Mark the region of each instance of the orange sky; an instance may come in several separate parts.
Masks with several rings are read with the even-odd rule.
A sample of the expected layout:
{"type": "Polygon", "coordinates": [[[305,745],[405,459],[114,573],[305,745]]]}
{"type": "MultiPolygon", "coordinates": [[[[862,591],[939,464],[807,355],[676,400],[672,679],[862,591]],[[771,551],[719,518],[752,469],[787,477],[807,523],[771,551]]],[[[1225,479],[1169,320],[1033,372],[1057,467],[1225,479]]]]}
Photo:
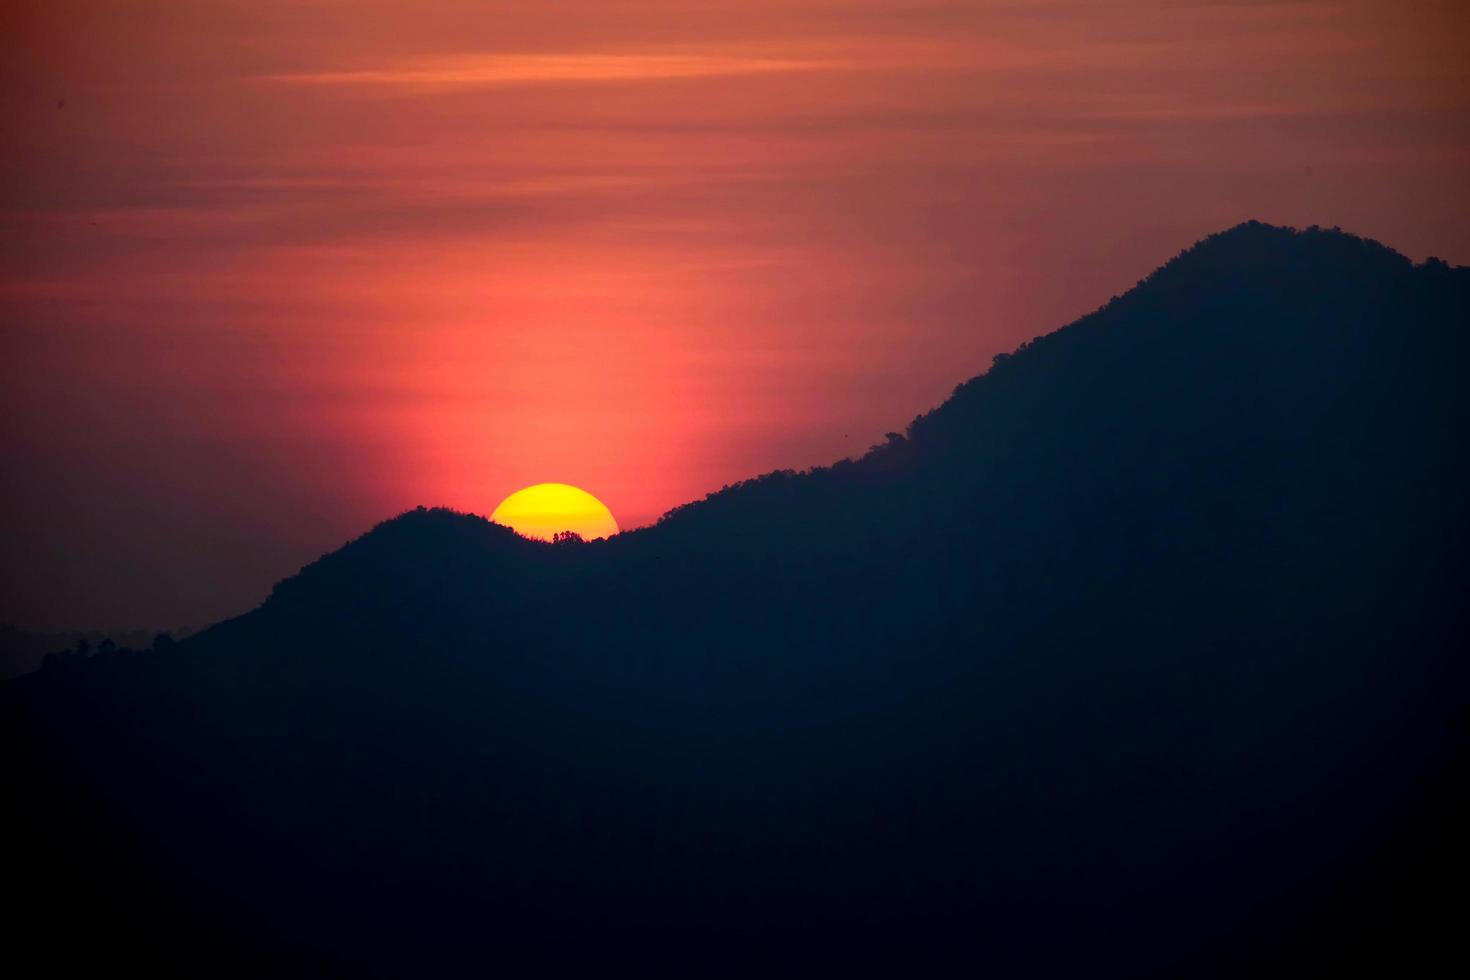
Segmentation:
{"type": "Polygon", "coordinates": [[[516,487],[554,480],[590,489],[630,528],[735,479],[854,454],[933,405],[1000,351],[1090,310],[1202,235],[1245,219],[1342,226],[1408,252],[1470,263],[1470,18],[1461,2],[1209,2],[754,0],[498,3],[467,0],[44,1],[0,13],[0,372],[6,476],[0,494],[1,620],[36,628],[198,624],[251,607],[277,578],[385,517],[423,502],[485,513],[516,487]]]}

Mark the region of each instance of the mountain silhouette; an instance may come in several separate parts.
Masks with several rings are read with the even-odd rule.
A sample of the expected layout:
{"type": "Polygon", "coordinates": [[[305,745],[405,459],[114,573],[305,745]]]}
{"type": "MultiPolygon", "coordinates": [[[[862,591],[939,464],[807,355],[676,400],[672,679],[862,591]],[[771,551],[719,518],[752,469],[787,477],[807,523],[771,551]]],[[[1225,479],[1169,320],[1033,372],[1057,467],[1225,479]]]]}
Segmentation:
{"type": "Polygon", "coordinates": [[[1468,269],[1410,261],[1386,247],[1333,230],[1294,231],[1250,222],[1202,241],[1096,312],[1020,347],[864,457],[802,473],[772,472],[674,510],[653,526],[600,541],[541,545],[475,516],[423,507],[386,522],[278,584],[262,607],[168,647],[73,660],[2,686],[18,894],[28,909],[11,945],[36,944],[57,965],[95,955],[219,974],[443,975],[630,967],[700,974],[766,972],[1187,976],[1314,973],[1337,964],[1402,973],[1440,961],[1459,925],[1447,896],[1464,881],[1465,613],[1468,269]]]}

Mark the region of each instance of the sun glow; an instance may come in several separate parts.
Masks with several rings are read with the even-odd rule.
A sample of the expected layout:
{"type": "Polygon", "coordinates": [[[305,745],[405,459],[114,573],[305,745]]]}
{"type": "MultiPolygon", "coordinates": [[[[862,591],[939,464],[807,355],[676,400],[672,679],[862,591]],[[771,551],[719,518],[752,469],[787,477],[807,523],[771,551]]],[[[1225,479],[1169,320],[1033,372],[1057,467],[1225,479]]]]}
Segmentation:
{"type": "Polygon", "coordinates": [[[571,531],[588,540],[610,536],[619,533],[619,527],[610,510],[594,496],[576,487],[558,483],[542,483],[522,489],[505,498],[490,515],[493,522],[509,527],[524,536],[548,541],[558,532],[571,531]]]}

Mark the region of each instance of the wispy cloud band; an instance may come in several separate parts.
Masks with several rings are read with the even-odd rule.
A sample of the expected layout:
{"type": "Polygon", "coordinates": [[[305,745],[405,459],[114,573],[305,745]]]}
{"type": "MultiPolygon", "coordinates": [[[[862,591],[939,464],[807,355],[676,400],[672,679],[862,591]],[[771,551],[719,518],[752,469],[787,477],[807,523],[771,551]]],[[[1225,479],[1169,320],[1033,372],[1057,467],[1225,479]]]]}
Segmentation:
{"type": "Polygon", "coordinates": [[[543,83],[587,83],[747,75],[808,71],[837,67],[830,61],[698,54],[648,54],[516,53],[442,56],[376,68],[276,74],[263,77],[270,82],[313,86],[372,87],[417,91],[478,88],[543,83]]]}

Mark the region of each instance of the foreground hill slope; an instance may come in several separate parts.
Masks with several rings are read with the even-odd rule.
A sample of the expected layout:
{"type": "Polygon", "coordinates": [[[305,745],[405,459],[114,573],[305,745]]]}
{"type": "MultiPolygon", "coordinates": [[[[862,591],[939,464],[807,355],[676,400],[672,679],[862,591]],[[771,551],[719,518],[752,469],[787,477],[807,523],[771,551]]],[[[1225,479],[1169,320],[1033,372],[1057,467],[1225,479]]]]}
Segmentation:
{"type": "Polygon", "coordinates": [[[39,858],[24,886],[40,910],[83,897],[107,941],[149,960],[244,974],[285,961],[293,972],[471,972],[631,961],[700,970],[968,966],[1011,976],[1066,969],[1164,975],[1296,972],[1335,959],[1431,955],[1452,921],[1428,896],[1463,869],[1458,788],[1465,747],[1466,396],[1470,274],[1336,232],[1244,225],[1203,241],[1094,314],[1021,348],[864,458],[801,474],[771,473],[672,512],[654,527],[586,545],[538,546],[473,516],[423,509],[394,519],[280,584],[263,607],[162,652],[73,663],[4,686],[6,742],[25,808],[15,839],[39,858]]]}

